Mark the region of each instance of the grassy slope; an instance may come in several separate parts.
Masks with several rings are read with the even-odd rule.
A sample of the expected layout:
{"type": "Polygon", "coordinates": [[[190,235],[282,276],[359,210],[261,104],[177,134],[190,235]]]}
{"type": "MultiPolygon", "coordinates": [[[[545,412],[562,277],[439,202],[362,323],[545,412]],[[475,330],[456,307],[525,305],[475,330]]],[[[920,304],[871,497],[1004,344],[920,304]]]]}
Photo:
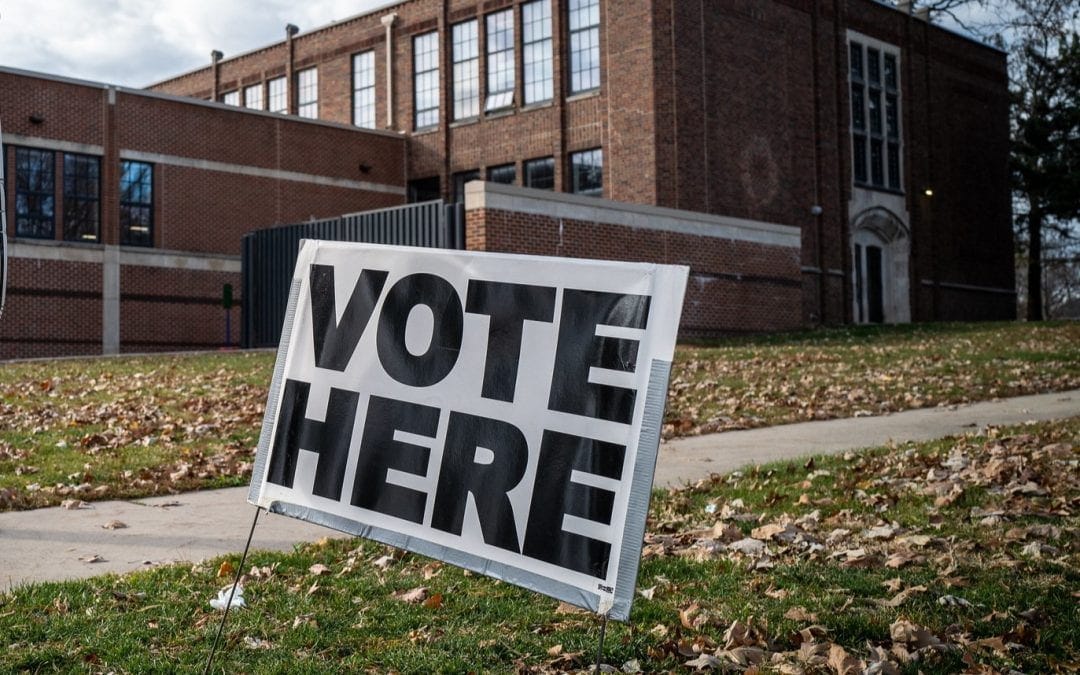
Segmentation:
{"type": "MultiPolygon", "coordinates": [[[[0,509],[31,508],[72,500],[131,497],[247,483],[274,357],[265,352],[0,364],[0,509]]],[[[665,432],[666,437],[813,419],[850,416],[1080,387],[1080,324],[943,324],[874,328],[851,328],[728,340],[708,346],[683,346],[677,352],[670,391],[665,432]]]]}
{"type": "MultiPolygon", "coordinates": [[[[605,662],[632,670],[686,670],[685,663],[715,663],[740,673],[760,661],[765,672],[836,672],[846,664],[859,672],[876,660],[881,672],[923,673],[1074,672],[1080,665],[1078,506],[1080,502],[1080,418],[948,440],[770,466],[719,476],[688,489],[655,493],[632,621],[609,627],[605,662]]],[[[227,672],[412,672],[525,669],[537,673],[589,667],[599,629],[594,616],[565,610],[552,600],[422,558],[349,539],[305,545],[292,554],[256,553],[245,581],[248,608],[232,613],[218,667],[227,672]],[[409,603],[397,596],[410,591],[427,602],[409,603]]],[[[74,583],[33,585],[0,597],[0,671],[170,672],[202,668],[220,617],[207,603],[227,580],[231,557],[194,566],[186,565],[74,583]]]]}

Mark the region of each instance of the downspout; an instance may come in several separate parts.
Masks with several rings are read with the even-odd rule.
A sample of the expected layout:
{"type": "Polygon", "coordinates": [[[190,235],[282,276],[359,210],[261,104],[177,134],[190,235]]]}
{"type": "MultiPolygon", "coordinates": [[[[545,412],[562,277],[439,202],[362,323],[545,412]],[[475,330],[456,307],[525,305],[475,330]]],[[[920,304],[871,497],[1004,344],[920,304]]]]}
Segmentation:
{"type": "MultiPolygon", "coordinates": [[[[6,297],[8,261],[7,234],[6,193],[6,188],[3,174],[8,173],[4,170],[0,175],[0,316],[2,316],[6,297]]],[[[0,156],[6,167],[6,160],[7,152],[2,152],[0,156]]],[[[0,148],[4,147],[2,141],[2,133],[0,133],[0,148]]]]}
{"type": "Polygon", "coordinates": [[[924,192],[915,185],[914,177],[915,173],[911,150],[914,144],[912,140],[915,72],[914,61],[914,3],[910,0],[900,0],[898,7],[907,14],[905,21],[904,48],[907,52],[907,56],[901,60],[903,72],[899,94],[902,102],[903,116],[901,126],[901,133],[904,185],[911,217],[909,224],[910,234],[910,246],[908,272],[909,280],[909,303],[911,320],[915,321],[923,315],[923,303],[921,297],[922,242],[920,237],[916,235],[916,222],[921,228],[925,214],[921,207],[918,195],[924,192]],[[904,141],[906,135],[908,140],[904,141]]]}
{"type": "Polygon", "coordinates": [[[445,201],[450,201],[454,196],[453,191],[452,164],[449,127],[453,109],[452,74],[452,45],[450,33],[449,5],[451,0],[443,0],[440,15],[438,28],[439,62],[439,82],[440,92],[438,133],[441,137],[443,156],[442,176],[440,178],[440,191],[445,201]]]}
{"type": "Polygon", "coordinates": [[[818,278],[818,324],[824,324],[826,307],[825,296],[825,269],[823,235],[823,223],[821,185],[822,161],[820,148],[821,128],[820,58],[818,44],[819,40],[820,0],[814,0],[812,19],[812,78],[814,111],[813,118],[813,152],[815,169],[814,178],[814,203],[810,209],[815,220],[816,236],[816,263],[818,278]]]}
{"type": "Polygon", "coordinates": [[[395,125],[394,114],[394,88],[393,27],[397,18],[396,12],[381,17],[381,22],[385,29],[385,68],[386,90],[386,128],[393,131],[395,125]]]}
{"type": "MultiPolygon", "coordinates": [[[[836,153],[839,183],[839,204],[843,209],[838,218],[840,229],[840,262],[841,304],[838,323],[846,323],[853,309],[853,297],[852,280],[848,277],[852,270],[848,207],[845,206],[850,203],[851,191],[850,156],[845,163],[846,154],[842,148],[851,146],[851,135],[850,122],[845,123],[850,115],[850,110],[846,104],[844,92],[848,89],[847,50],[848,50],[841,5],[841,0],[833,0],[835,71],[837,75],[835,90],[836,102],[837,138],[841,140],[836,153]]],[[[822,271],[826,281],[833,275],[826,267],[822,271]]]]}
{"type": "MultiPolygon", "coordinates": [[[[706,47],[705,10],[705,1],[701,0],[699,4],[700,12],[700,19],[699,23],[700,33],[701,67],[701,90],[703,119],[703,170],[702,175],[709,176],[709,144],[710,138],[708,97],[706,73],[708,73],[706,47]]],[[[711,181],[705,180],[705,213],[711,213],[711,181]]]]}
{"type": "Polygon", "coordinates": [[[938,320],[940,316],[941,289],[940,258],[938,229],[934,222],[933,188],[934,184],[933,169],[934,164],[933,141],[933,101],[931,75],[931,37],[929,15],[924,18],[924,37],[925,45],[924,68],[924,80],[926,107],[925,124],[926,146],[926,168],[924,192],[927,225],[930,231],[933,282],[932,289],[932,320],[938,320]]]}
{"type": "Polygon", "coordinates": [[[291,115],[298,115],[298,97],[294,83],[294,67],[295,51],[294,36],[299,32],[299,28],[295,25],[290,23],[285,26],[287,55],[286,72],[287,113],[291,115]]]}
{"type": "Polygon", "coordinates": [[[681,165],[679,137],[679,115],[678,104],[679,98],[677,45],[675,4],[676,0],[670,0],[669,6],[670,10],[671,69],[671,95],[673,130],[673,144],[674,164],[672,173],[674,178],[674,202],[673,207],[677,209],[681,208],[680,181],[681,165]]]}
{"type": "Polygon", "coordinates": [[[220,78],[220,61],[223,57],[223,53],[218,50],[212,50],[210,54],[211,58],[212,79],[211,96],[211,100],[216,102],[219,98],[220,78]]]}
{"type": "Polygon", "coordinates": [[[606,198],[614,200],[618,198],[614,192],[615,182],[614,164],[611,160],[612,152],[611,144],[612,124],[612,112],[613,102],[609,94],[609,74],[608,67],[611,48],[610,31],[611,16],[609,3],[604,1],[601,5],[602,14],[601,18],[603,29],[602,52],[600,56],[601,70],[601,87],[602,97],[606,111],[606,124],[602,132],[602,190],[607,192],[606,198]]]}

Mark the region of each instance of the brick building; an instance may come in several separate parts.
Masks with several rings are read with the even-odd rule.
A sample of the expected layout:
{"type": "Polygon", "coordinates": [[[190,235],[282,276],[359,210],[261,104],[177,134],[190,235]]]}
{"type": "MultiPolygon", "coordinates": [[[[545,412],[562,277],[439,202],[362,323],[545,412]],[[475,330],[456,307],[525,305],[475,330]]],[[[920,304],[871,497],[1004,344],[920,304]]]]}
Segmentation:
{"type": "MultiPolygon", "coordinates": [[[[226,283],[240,290],[240,237],[255,224],[285,223],[398,204],[405,198],[404,161],[405,141],[398,135],[233,108],[155,93],[0,68],[0,119],[3,123],[5,185],[10,254],[7,305],[0,323],[0,358],[220,347],[227,342],[222,291],[226,283]],[[370,163],[366,172],[357,169],[360,162],[370,163]]],[[[232,309],[231,324],[239,326],[239,308],[232,309]]]]}
{"type": "MultiPolygon", "coordinates": [[[[470,248],[687,262],[699,289],[741,298],[712,318],[683,316],[686,334],[789,328],[808,324],[1011,318],[1015,309],[1008,160],[1008,97],[1005,54],[930,24],[906,3],[858,0],[407,0],[303,34],[289,25],[281,42],[228,59],[215,51],[208,66],[125,96],[177,109],[177,123],[194,135],[207,115],[238,120],[194,151],[199,156],[231,155],[238,164],[266,150],[266,131],[295,125],[292,171],[399,186],[398,198],[465,200],[470,248]],[[786,252],[757,258],[718,238],[677,239],[733,222],[739,231],[797,233],[794,273],[786,252]],[[580,198],[552,199],[551,213],[573,211],[574,218],[543,218],[532,210],[544,195],[534,190],[578,193],[622,204],[598,206],[592,223],[580,198]],[[347,137],[358,146],[341,167],[314,170],[306,163],[327,161],[317,148],[336,147],[347,137]],[[529,190],[472,190],[471,205],[464,184],[478,178],[529,190]],[[655,237],[648,218],[683,224],[655,237]],[[400,142],[400,152],[364,151],[368,143],[389,143],[400,142]],[[490,201],[525,205],[523,212],[481,208],[490,201]],[[772,301],[765,319],[751,318],[757,299],[772,301]],[[356,176],[357,163],[380,178],[356,176]]],[[[305,187],[293,214],[252,212],[232,228],[258,228],[315,213],[305,187]]],[[[235,252],[197,221],[182,226],[209,254],[235,252]]],[[[172,167],[151,162],[155,177],[172,167]]],[[[180,143],[159,130],[158,143],[180,143]]]]}

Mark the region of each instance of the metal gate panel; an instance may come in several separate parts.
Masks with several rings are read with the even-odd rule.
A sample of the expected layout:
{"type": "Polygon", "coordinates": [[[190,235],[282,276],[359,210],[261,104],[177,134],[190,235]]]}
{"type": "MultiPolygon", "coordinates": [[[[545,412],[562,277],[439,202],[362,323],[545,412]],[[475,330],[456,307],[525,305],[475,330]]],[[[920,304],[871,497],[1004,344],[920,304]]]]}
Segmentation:
{"type": "Polygon", "coordinates": [[[462,204],[445,204],[440,200],[345,215],[339,217],[264,229],[245,234],[242,241],[242,346],[247,348],[260,347],[276,347],[280,338],[292,275],[301,239],[316,239],[464,250],[464,209],[462,204]]]}

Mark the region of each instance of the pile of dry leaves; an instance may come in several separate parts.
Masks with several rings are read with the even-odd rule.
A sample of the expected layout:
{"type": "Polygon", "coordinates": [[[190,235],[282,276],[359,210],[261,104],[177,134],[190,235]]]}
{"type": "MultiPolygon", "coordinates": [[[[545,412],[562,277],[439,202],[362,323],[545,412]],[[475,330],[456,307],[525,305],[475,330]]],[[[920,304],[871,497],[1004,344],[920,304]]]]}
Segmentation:
{"type": "MultiPolygon", "coordinates": [[[[1076,444],[1075,424],[1058,425],[1053,443],[1034,435],[1005,436],[991,428],[988,439],[973,437],[940,446],[940,451],[922,452],[912,446],[878,454],[846,455],[844,469],[820,470],[810,461],[794,476],[771,474],[714,476],[688,490],[674,491],[664,500],[645,542],[644,558],[678,556],[700,561],[724,558],[754,574],[752,584],[764,596],[783,602],[791,593],[772,584],[771,569],[803,563],[885,571],[929,571],[935,583],[907,585],[898,574],[883,583],[886,597],[872,603],[897,618],[878,642],[845,647],[831,641],[817,613],[793,606],[784,617],[806,626],[793,635],[770,636],[767,624],[754,620],[730,622],[696,603],[681,608],[678,626],[657,625],[652,631],[663,639],[652,655],[685,658],[685,666],[740,672],[815,673],[896,673],[903,664],[932,658],[936,654],[961,651],[971,674],[996,672],[979,660],[980,651],[1004,657],[1037,647],[1045,613],[1034,607],[1003,612],[984,609],[963,597],[969,582],[962,570],[1015,569],[1033,560],[1046,561],[1062,570],[1079,569],[1080,445],[1076,444]],[[980,622],[1003,621],[1012,627],[995,636],[973,639],[970,625],[956,624],[936,631],[904,618],[905,607],[914,599],[969,610],[980,622]],[[740,499],[707,501],[703,509],[687,510],[695,497],[733,486],[749,487],[765,496],[757,512],[740,499]],[[711,640],[698,631],[725,630],[723,641],[711,640]],[[966,506],[965,497],[973,495],[978,505],[966,506]]],[[[678,591],[664,578],[655,586],[638,591],[647,596],[678,591]]],[[[837,613],[866,602],[849,597],[837,613]]],[[[1077,599],[1080,591],[1062,588],[1077,599]]]]}
{"type": "Polygon", "coordinates": [[[89,374],[70,369],[36,383],[6,386],[0,406],[0,460],[13,463],[16,476],[30,476],[23,489],[0,489],[0,508],[33,508],[71,497],[94,499],[122,495],[167,493],[200,486],[217,477],[249,475],[256,436],[262,420],[267,389],[240,381],[237,372],[224,368],[198,375],[173,359],[163,358],[160,366],[126,374],[89,374]],[[42,466],[50,462],[47,454],[59,451],[77,453],[82,459],[81,470],[42,481],[42,466]],[[146,448],[165,460],[110,473],[109,467],[125,461],[131,449],[146,448]]]}

